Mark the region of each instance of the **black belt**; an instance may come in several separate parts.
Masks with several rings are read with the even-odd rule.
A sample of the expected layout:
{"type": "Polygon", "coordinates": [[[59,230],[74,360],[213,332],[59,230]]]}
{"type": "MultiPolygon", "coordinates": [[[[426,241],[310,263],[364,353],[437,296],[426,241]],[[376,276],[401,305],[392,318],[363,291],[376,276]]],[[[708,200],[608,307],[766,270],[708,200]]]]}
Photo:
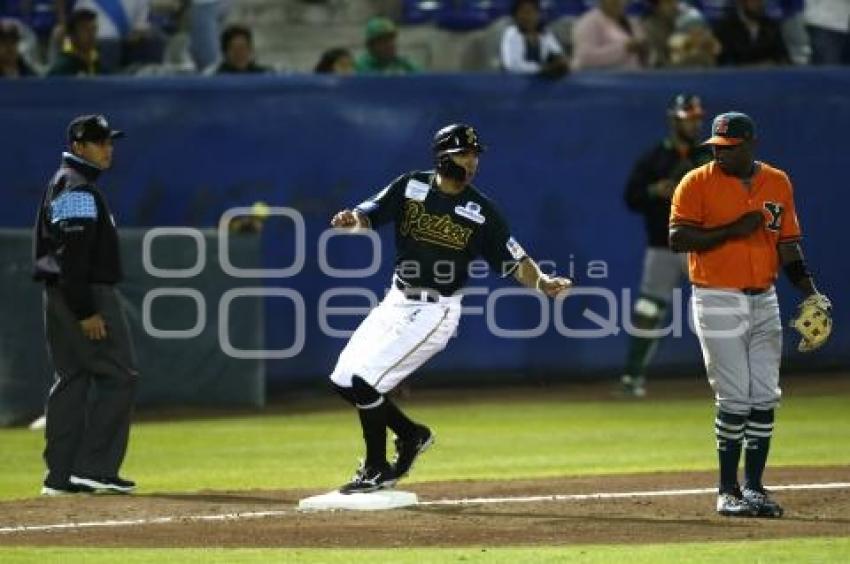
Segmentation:
{"type": "Polygon", "coordinates": [[[766,293],[770,288],[743,288],[739,290],[746,295],[752,296],[759,295],[766,293]]]}
{"type": "Polygon", "coordinates": [[[439,293],[433,289],[413,288],[405,285],[405,283],[399,279],[395,277],[394,282],[395,287],[403,293],[407,299],[431,303],[435,303],[439,302],[439,293]]]}

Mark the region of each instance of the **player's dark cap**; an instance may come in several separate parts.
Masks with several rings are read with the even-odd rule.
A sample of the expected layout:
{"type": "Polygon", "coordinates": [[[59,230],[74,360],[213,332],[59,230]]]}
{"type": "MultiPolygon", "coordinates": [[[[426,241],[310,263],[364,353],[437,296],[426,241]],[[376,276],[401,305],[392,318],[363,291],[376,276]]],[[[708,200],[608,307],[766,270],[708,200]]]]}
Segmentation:
{"type": "Polygon", "coordinates": [[[124,132],[112,129],[103,115],[83,115],[73,119],[68,126],[67,131],[67,138],[69,143],[78,142],[100,142],[110,138],[114,139],[124,137],[124,132]]]}
{"type": "Polygon", "coordinates": [[[731,146],[741,144],[742,142],[751,140],[755,138],[755,124],[753,120],[745,114],[738,112],[728,112],[719,115],[714,118],[712,125],[712,136],[703,144],[712,145],[731,146]]]}
{"type": "Polygon", "coordinates": [[[442,154],[456,153],[471,150],[481,153],[485,151],[485,147],[480,143],[478,135],[474,128],[466,124],[451,124],[440,129],[434,136],[432,144],[432,148],[435,153],[442,154]]]}
{"type": "Polygon", "coordinates": [[[685,119],[697,117],[702,117],[704,113],[701,100],[697,95],[682,93],[675,96],[670,102],[668,106],[668,115],[680,119],[685,119]]]}

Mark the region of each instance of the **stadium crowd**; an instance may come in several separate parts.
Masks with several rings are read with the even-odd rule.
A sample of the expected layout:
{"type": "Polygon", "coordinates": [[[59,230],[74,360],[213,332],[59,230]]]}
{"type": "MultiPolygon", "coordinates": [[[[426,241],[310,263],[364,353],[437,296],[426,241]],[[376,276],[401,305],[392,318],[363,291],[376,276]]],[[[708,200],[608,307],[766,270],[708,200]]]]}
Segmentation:
{"type": "MultiPolygon", "coordinates": [[[[362,45],[335,45],[315,55],[317,73],[404,74],[430,70],[399,51],[398,39],[408,26],[427,26],[462,33],[487,28],[498,30],[499,38],[493,57],[502,71],[555,78],[583,70],[633,70],[663,68],[706,68],[720,66],[835,65],[850,63],[850,0],[483,0],[449,1],[399,0],[393,19],[377,10],[365,25],[362,45]]],[[[233,6],[241,0],[0,0],[0,77],[83,76],[106,74],[257,74],[292,71],[263,60],[263,53],[256,54],[253,29],[232,19],[233,6]]],[[[318,5],[335,0],[286,0],[318,5]]]]}

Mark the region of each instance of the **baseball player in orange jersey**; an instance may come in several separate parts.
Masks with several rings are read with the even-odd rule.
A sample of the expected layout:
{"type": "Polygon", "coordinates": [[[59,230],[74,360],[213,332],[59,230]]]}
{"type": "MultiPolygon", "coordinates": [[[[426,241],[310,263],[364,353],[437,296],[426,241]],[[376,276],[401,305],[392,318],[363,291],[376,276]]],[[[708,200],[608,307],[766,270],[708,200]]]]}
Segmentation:
{"type": "MultiPolygon", "coordinates": [[[[673,251],[688,252],[689,276],[693,286],[692,309],[709,381],[715,394],[717,409],[715,429],[719,459],[719,493],[716,510],[722,515],[780,517],[783,509],[765,491],[762,480],[774,424],[774,409],[780,401],[779,372],[782,341],[782,325],[774,284],[780,264],[791,282],[808,296],[818,292],[806,266],[799,243],[801,235],[790,180],[783,171],[754,159],[755,126],[751,118],[735,111],[718,115],[713,121],[711,138],[705,143],[713,148],[715,160],[686,174],[674,193],[670,223],[670,246],[673,251]],[[738,486],[738,466],[743,442],[745,449],[744,488],[738,486]]],[[[827,297],[819,296],[829,307],[827,297]]]]}

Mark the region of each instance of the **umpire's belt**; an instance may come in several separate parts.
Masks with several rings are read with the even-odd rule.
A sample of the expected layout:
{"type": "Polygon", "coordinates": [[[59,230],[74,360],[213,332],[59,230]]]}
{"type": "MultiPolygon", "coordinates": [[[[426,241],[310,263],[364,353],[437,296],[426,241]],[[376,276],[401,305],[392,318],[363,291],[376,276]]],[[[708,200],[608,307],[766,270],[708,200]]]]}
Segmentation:
{"type": "Polygon", "coordinates": [[[396,288],[402,292],[407,299],[432,303],[435,303],[439,302],[440,295],[438,291],[433,289],[414,288],[407,285],[401,280],[398,278],[394,278],[394,284],[396,288]]]}

